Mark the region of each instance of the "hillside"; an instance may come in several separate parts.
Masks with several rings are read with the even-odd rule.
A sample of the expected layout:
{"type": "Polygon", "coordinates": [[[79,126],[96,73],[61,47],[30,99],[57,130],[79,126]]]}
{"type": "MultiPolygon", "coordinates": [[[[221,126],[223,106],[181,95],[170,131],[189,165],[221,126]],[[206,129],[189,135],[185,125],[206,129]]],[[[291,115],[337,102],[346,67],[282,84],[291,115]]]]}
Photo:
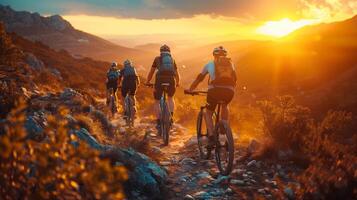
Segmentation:
{"type": "Polygon", "coordinates": [[[14,32],[19,35],[32,41],[38,41],[56,50],[64,49],[76,57],[90,57],[95,59],[109,61],[116,60],[120,60],[143,54],[138,50],[117,45],[101,38],[75,29],[68,21],[64,20],[61,16],[57,15],[46,17],[41,16],[37,13],[32,13],[25,11],[15,11],[8,6],[4,6],[0,5],[0,21],[3,21],[8,32],[14,32]]]}

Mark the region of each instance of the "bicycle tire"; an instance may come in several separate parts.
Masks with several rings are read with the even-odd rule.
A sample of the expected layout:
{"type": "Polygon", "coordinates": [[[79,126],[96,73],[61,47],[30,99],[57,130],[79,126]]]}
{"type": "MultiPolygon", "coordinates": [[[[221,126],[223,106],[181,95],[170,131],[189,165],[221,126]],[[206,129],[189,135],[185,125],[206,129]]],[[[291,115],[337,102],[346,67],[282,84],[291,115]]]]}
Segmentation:
{"type": "Polygon", "coordinates": [[[201,137],[205,135],[206,135],[207,138],[207,131],[206,129],[206,134],[203,134],[202,129],[202,124],[204,120],[204,115],[203,110],[201,110],[198,115],[197,120],[196,130],[197,132],[197,142],[200,154],[200,157],[203,159],[209,159],[211,155],[211,150],[203,145],[201,142],[201,137]],[[206,153],[205,151],[206,149],[206,153]]]}
{"type": "Polygon", "coordinates": [[[169,142],[169,138],[170,124],[170,114],[168,110],[168,106],[167,106],[166,102],[162,102],[162,107],[161,122],[162,138],[165,146],[167,146],[169,142]]]}
{"type": "Polygon", "coordinates": [[[111,95],[110,104],[110,105],[112,117],[114,117],[116,112],[116,108],[115,99],[114,98],[116,97],[112,96],[111,95]]]}
{"type": "Polygon", "coordinates": [[[215,128],[215,138],[216,142],[215,147],[215,155],[216,163],[218,167],[221,174],[224,175],[229,175],[231,172],[233,167],[234,157],[234,144],[233,137],[231,129],[229,125],[226,121],[219,121],[215,128]],[[227,163],[225,166],[223,166],[222,159],[220,154],[222,149],[226,150],[228,154],[228,158],[227,163]],[[221,142],[219,140],[219,135],[222,134],[222,129],[225,136],[226,140],[224,147],[222,148],[221,142]]]}

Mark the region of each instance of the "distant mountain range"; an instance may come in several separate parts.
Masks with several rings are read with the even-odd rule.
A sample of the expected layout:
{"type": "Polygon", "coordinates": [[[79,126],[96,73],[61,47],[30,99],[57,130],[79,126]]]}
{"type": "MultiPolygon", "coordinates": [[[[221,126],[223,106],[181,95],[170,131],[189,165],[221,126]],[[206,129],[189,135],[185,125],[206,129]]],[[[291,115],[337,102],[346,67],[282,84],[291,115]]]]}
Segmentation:
{"type": "Polygon", "coordinates": [[[90,57],[95,59],[109,61],[116,60],[120,61],[127,58],[134,57],[134,55],[141,55],[145,53],[140,51],[140,50],[129,48],[115,44],[99,37],[75,29],[68,21],[64,20],[61,16],[57,15],[46,17],[41,16],[37,13],[32,13],[25,11],[15,11],[8,6],[4,6],[0,5],[0,19],[5,25],[7,32],[14,32],[23,37],[32,41],[38,41],[56,50],[64,49],[74,56],[77,57],[90,57]]]}

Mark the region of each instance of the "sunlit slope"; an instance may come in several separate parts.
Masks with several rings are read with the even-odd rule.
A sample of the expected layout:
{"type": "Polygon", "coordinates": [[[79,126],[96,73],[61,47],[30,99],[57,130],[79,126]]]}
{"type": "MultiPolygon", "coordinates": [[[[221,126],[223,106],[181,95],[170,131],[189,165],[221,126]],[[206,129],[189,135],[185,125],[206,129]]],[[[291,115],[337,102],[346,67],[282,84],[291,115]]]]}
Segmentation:
{"type": "Polygon", "coordinates": [[[237,64],[240,68],[238,76],[240,83],[248,86],[248,88],[259,96],[272,95],[279,93],[288,93],[295,94],[306,100],[310,104],[324,104],[325,100],[330,104],[343,108],[356,104],[356,97],[355,92],[357,88],[357,80],[352,77],[357,77],[357,58],[356,54],[357,50],[357,16],[351,19],[341,22],[305,27],[278,41],[268,43],[253,49],[244,56],[238,59],[237,64]],[[340,105],[337,98],[343,98],[342,92],[347,99],[355,99],[348,105],[340,105]]]}

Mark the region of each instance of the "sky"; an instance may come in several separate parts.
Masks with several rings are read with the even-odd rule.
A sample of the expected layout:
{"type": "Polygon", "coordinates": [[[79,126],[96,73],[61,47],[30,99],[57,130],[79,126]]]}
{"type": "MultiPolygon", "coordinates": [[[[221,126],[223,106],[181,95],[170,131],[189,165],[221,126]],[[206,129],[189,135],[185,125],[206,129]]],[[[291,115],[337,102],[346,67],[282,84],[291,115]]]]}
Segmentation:
{"type": "Polygon", "coordinates": [[[139,37],[145,35],[148,42],[154,42],[163,35],[171,35],[173,39],[188,40],[186,39],[209,40],[258,39],[281,37],[302,26],[324,22],[338,21],[349,18],[357,14],[357,0],[351,0],[248,0],[132,0],[60,0],[56,1],[50,0],[0,0],[0,4],[9,5],[16,10],[25,10],[46,15],[60,14],[75,27],[81,30],[107,38],[123,39],[135,36],[139,37]],[[148,35],[153,37],[148,40],[148,35]]]}

